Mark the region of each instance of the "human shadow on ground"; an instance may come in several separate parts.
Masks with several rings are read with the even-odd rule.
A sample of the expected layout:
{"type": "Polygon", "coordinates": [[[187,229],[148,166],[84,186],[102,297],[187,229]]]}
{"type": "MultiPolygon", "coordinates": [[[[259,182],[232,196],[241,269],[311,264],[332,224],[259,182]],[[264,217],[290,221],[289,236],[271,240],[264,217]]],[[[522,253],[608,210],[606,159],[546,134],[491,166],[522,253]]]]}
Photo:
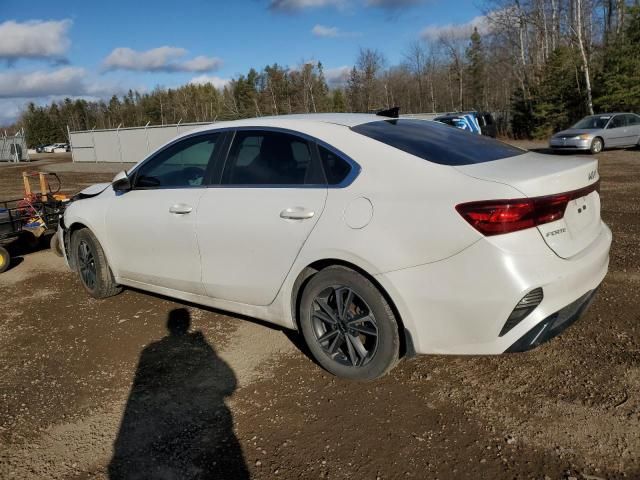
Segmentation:
{"type": "Polygon", "coordinates": [[[221,359],[200,331],[190,332],[190,314],[186,308],[177,308],[169,313],[167,324],[168,335],[143,349],[114,447],[114,453],[108,469],[110,479],[248,479],[249,475],[240,444],[233,431],[232,414],[224,402],[237,388],[237,380],[231,368],[221,359]]]}

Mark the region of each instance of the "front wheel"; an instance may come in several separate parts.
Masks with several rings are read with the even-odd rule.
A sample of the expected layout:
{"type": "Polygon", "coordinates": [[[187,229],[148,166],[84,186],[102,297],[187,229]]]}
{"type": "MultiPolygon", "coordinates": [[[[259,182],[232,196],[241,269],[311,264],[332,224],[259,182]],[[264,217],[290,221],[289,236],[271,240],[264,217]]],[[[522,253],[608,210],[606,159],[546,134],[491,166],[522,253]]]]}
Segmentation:
{"type": "Polygon", "coordinates": [[[384,375],[394,367],[398,360],[400,343],[397,321],[389,304],[379,290],[368,279],[354,271],[339,265],[322,270],[310,279],[303,292],[300,304],[300,326],[306,342],[311,352],[320,365],[336,376],[357,380],[373,380],[384,375]]]}
{"type": "Polygon", "coordinates": [[[602,139],[598,137],[597,137],[592,140],[590,148],[590,153],[595,154],[600,153],[603,149],[604,144],[603,143],[602,139]]]}
{"type": "Polygon", "coordinates": [[[86,291],[94,298],[106,298],[120,293],[121,287],[116,284],[108,264],[103,250],[94,234],[88,228],[84,228],[74,233],[71,239],[71,253],[74,259],[74,264],[79,274],[81,282],[86,291]]]}

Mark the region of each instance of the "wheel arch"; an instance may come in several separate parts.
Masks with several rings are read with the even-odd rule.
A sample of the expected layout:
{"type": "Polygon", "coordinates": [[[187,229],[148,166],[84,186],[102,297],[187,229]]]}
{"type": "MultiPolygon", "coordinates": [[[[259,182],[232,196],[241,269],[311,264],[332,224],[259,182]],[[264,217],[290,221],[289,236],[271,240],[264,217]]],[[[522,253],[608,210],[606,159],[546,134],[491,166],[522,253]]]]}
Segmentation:
{"type": "Polygon", "coordinates": [[[69,263],[69,267],[74,271],[76,268],[74,255],[72,255],[70,251],[71,243],[71,238],[74,233],[82,229],[86,228],[95,236],[98,241],[111,270],[113,271],[113,264],[111,260],[110,253],[102,240],[98,237],[98,233],[95,228],[92,227],[90,223],[80,218],[71,221],[69,225],[65,224],[64,247],[67,254],[67,259],[69,263]]]}
{"type": "Polygon", "coordinates": [[[400,357],[412,357],[416,354],[411,332],[406,328],[399,310],[391,296],[379,281],[372,275],[363,268],[356,264],[348,261],[336,258],[327,258],[312,262],[301,270],[293,284],[291,292],[291,312],[295,328],[300,332],[300,321],[299,316],[301,299],[304,288],[309,281],[315,274],[324,269],[333,266],[341,266],[352,270],[358,273],[370,281],[381,293],[391,308],[398,323],[398,328],[400,340],[400,357]]]}
{"type": "Polygon", "coordinates": [[[74,233],[81,229],[86,228],[90,229],[86,224],[80,221],[74,221],[69,225],[65,225],[64,236],[64,248],[67,253],[66,257],[70,268],[75,271],[76,270],[75,257],[71,251],[71,238],[74,233]]]}

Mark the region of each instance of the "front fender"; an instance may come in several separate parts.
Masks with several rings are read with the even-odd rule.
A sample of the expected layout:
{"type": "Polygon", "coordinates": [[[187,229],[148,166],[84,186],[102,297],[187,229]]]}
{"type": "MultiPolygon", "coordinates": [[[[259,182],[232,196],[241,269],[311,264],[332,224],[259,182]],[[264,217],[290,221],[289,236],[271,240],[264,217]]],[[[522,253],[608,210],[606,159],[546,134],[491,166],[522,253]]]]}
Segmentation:
{"type": "Polygon", "coordinates": [[[82,228],[88,228],[95,236],[100,244],[108,262],[113,272],[113,266],[110,260],[111,256],[108,248],[105,221],[106,210],[110,199],[100,194],[94,197],[86,198],[74,201],[68,206],[61,221],[63,246],[64,254],[70,269],[75,270],[74,258],[70,251],[71,242],[71,238],[74,232],[82,228]]]}

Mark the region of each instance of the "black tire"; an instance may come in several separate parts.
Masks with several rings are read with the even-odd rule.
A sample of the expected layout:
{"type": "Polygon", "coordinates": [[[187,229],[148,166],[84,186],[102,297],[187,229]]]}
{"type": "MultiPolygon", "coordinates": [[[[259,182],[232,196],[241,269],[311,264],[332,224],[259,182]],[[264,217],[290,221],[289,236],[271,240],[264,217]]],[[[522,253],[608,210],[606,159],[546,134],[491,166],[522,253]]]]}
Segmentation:
{"type": "Polygon", "coordinates": [[[397,321],[390,306],[376,286],[366,278],[353,270],[340,266],[333,266],[320,271],[310,279],[304,289],[300,303],[300,326],[309,350],[320,365],[334,375],[352,380],[372,380],[383,376],[395,366],[399,359],[400,341],[397,321]],[[342,305],[342,314],[338,313],[342,305]]]}
{"type": "Polygon", "coordinates": [[[112,273],[109,267],[103,250],[94,234],[88,228],[84,228],[77,231],[72,235],[71,242],[71,255],[73,255],[73,262],[79,275],[81,283],[85,289],[92,297],[100,299],[113,296],[121,292],[122,288],[115,283],[112,273]]]}
{"type": "Polygon", "coordinates": [[[599,137],[595,137],[592,141],[590,147],[590,152],[593,154],[597,154],[601,152],[604,148],[604,144],[603,140],[599,137]]]}
{"type": "Polygon", "coordinates": [[[11,262],[11,258],[9,253],[4,247],[0,247],[0,273],[2,273],[6,271],[9,267],[11,262]]]}
{"type": "Polygon", "coordinates": [[[54,233],[51,237],[49,242],[50,248],[53,253],[59,257],[63,257],[63,254],[60,243],[57,233],[54,233]]]}

